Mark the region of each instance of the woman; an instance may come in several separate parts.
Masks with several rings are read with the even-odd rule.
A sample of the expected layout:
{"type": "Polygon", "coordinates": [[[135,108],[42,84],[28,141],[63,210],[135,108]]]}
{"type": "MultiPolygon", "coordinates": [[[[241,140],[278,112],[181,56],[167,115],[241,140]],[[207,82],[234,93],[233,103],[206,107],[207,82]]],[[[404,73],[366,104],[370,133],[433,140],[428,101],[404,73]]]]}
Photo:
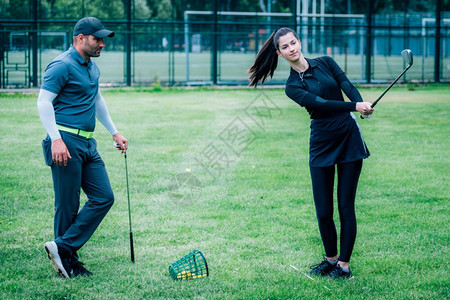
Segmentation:
{"type": "Polygon", "coordinates": [[[284,58],[291,66],[290,75],[286,83],[285,94],[309,112],[311,120],[310,149],[310,158],[309,162],[313,193],[320,233],[326,253],[326,259],[311,268],[310,274],[340,278],[353,278],[349,263],[356,236],[356,219],[354,205],[358,181],[362,166],[362,160],[370,155],[363,139],[355,117],[351,111],[356,111],[366,115],[373,114],[373,109],[370,102],[363,102],[361,95],[348,79],[345,74],[331,57],[321,57],[314,59],[306,59],[301,52],[301,43],[294,31],[288,28],[281,28],[273,33],[260,50],[249,72],[250,86],[256,86],[260,80],[263,85],[267,77],[272,76],[277,66],[278,56],[284,58]],[[333,200],[334,178],[336,167],[338,176],[337,191],[338,208],[341,226],[340,245],[340,253],[338,256],[336,228],[333,219],[333,200]],[[345,102],[341,90],[345,93],[352,102],[345,102]]]}

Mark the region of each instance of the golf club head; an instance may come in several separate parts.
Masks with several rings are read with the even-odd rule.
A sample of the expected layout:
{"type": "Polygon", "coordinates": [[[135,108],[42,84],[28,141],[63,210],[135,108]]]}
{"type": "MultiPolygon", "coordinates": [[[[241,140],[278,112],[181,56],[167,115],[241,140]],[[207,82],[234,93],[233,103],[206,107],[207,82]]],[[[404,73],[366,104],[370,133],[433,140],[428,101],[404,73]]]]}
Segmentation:
{"type": "Polygon", "coordinates": [[[411,50],[409,49],[404,49],[401,53],[402,56],[407,65],[410,66],[413,64],[413,54],[411,50]]]}

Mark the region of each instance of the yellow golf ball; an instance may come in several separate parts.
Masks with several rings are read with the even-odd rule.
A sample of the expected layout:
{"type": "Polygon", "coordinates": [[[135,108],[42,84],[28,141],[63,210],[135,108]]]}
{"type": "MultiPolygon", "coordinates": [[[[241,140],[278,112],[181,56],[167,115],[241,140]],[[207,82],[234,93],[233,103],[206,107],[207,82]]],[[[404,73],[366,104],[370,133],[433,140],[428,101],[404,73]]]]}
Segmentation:
{"type": "Polygon", "coordinates": [[[177,279],[191,279],[192,277],[192,275],[190,271],[183,271],[177,274],[177,279]]]}

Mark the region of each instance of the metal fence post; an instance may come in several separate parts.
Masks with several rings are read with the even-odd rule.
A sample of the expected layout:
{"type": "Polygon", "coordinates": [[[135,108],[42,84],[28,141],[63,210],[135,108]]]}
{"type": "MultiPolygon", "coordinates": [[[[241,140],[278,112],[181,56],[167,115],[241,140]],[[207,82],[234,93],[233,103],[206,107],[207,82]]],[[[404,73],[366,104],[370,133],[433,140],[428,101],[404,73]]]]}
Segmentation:
{"type": "Polygon", "coordinates": [[[126,51],[126,84],[127,86],[131,86],[131,64],[132,38],[131,23],[132,13],[131,0],[127,0],[126,3],[126,9],[125,7],[127,21],[126,22],[126,47],[125,45],[126,51]]]}
{"type": "Polygon", "coordinates": [[[217,84],[217,76],[218,72],[217,68],[218,58],[218,0],[214,0],[214,4],[213,27],[213,33],[212,62],[212,82],[214,85],[217,84]]]}
{"type": "Polygon", "coordinates": [[[368,0],[367,3],[367,18],[366,39],[366,52],[365,50],[366,56],[366,79],[367,83],[371,83],[371,72],[372,72],[371,68],[372,46],[372,33],[373,31],[372,26],[373,2],[372,0],[368,0]]]}
{"type": "Polygon", "coordinates": [[[3,77],[4,71],[4,44],[5,36],[3,31],[3,27],[1,23],[0,24],[0,88],[4,88],[4,75],[3,77]]]}
{"type": "Polygon", "coordinates": [[[38,34],[38,5],[37,0],[33,0],[32,2],[32,6],[33,22],[31,35],[32,41],[32,72],[31,79],[33,87],[37,87],[38,83],[38,40],[37,42],[38,34]]]}
{"type": "Polygon", "coordinates": [[[441,0],[436,0],[436,6],[435,27],[436,25],[435,32],[435,50],[434,71],[434,79],[436,83],[440,82],[440,75],[441,53],[440,49],[441,41],[441,34],[440,36],[441,28],[441,0]]]}
{"type": "Polygon", "coordinates": [[[189,35],[189,15],[185,10],[184,15],[184,33],[185,53],[185,79],[187,85],[189,81],[189,52],[190,48],[189,35]]]}

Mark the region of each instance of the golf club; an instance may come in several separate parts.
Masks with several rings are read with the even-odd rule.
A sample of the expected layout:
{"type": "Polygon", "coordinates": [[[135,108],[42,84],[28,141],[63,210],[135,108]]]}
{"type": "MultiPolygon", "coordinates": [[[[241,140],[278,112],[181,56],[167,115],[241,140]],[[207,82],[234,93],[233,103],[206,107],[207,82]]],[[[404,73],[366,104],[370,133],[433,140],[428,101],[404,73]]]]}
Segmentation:
{"type": "MultiPolygon", "coordinates": [[[[132,232],[131,213],[130,205],[129,186],[128,176],[127,161],[127,152],[128,151],[124,150],[125,167],[126,173],[127,194],[128,200],[128,208],[129,224],[130,242],[131,256],[131,260],[134,264],[135,260],[134,255],[133,234],[132,232]]],[[[120,149],[120,146],[115,142],[114,141],[114,146],[119,149],[120,149]]]]}
{"type": "MultiPolygon", "coordinates": [[[[413,64],[413,55],[411,50],[409,49],[404,49],[401,53],[402,56],[404,61],[407,65],[407,66],[403,71],[388,87],[372,104],[371,107],[373,108],[380,100],[389,90],[406,72],[413,64]]],[[[370,118],[371,114],[367,115],[361,114],[362,119],[366,118],[370,118]]]]}

